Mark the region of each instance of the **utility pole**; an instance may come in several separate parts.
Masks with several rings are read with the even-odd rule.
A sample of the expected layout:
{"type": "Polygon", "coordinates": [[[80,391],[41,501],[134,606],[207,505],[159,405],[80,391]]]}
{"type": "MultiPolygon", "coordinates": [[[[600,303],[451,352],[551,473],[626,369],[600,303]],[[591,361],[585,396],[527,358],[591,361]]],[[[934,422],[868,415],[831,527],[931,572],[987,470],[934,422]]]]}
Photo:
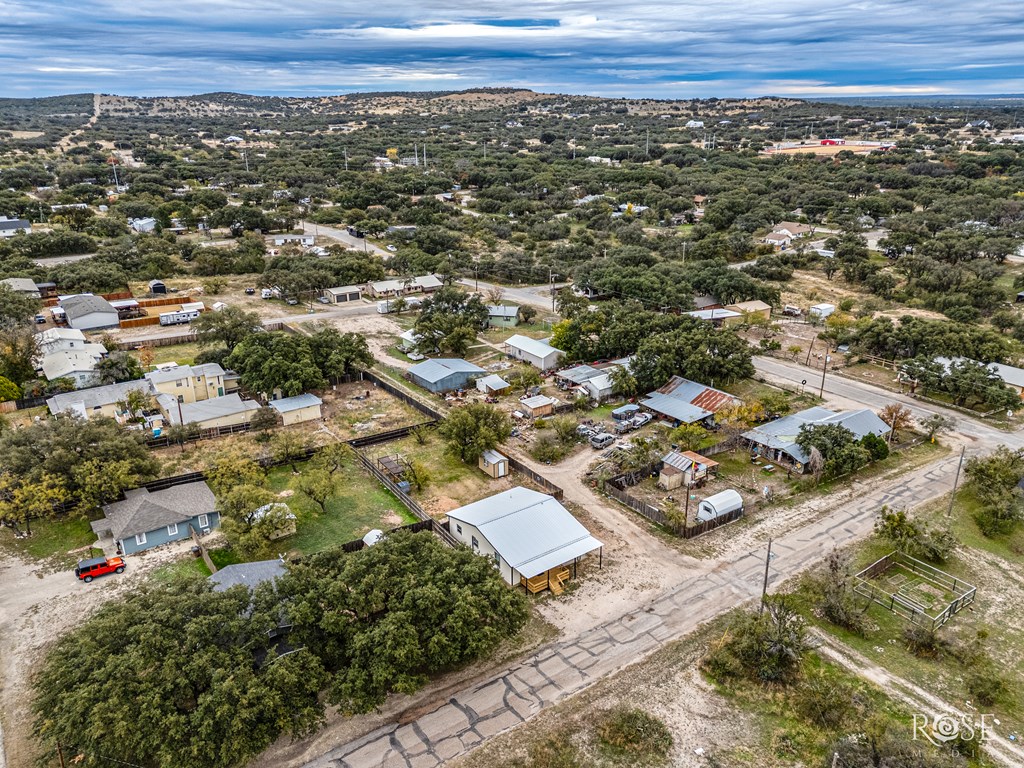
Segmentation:
{"type": "Polygon", "coordinates": [[[57,755],[59,760],[60,768],[65,768],[65,762],[62,750],[62,746],[60,741],[58,741],[56,746],[57,750],[57,755]]]}
{"type": "Polygon", "coordinates": [[[823,393],[828,361],[829,361],[828,347],[826,344],[826,349],[824,355],[822,376],[819,394],[819,398],[823,398],[823,393]]]}
{"type": "Polygon", "coordinates": [[[958,482],[964,458],[966,446],[962,446],[962,448],[958,463],[957,469],[951,494],[949,506],[947,513],[947,518],[951,517],[953,509],[958,482]]]}
{"type": "Polygon", "coordinates": [[[345,170],[346,172],[349,170],[348,165],[347,147],[343,149],[344,155],[345,170]]]}
{"type": "Polygon", "coordinates": [[[769,537],[765,565],[762,594],[759,610],[759,616],[762,614],[767,594],[769,574],[769,568],[771,557],[772,539],[769,537]]]}
{"type": "Polygon", "coordinates": [[[553,273],[551,268],[549,265],[549,283],[551,292],[552,304],[552,312],[556,312],[555,300],[556,294],[554,286],[554,279],[557,275],[553,273]]]}

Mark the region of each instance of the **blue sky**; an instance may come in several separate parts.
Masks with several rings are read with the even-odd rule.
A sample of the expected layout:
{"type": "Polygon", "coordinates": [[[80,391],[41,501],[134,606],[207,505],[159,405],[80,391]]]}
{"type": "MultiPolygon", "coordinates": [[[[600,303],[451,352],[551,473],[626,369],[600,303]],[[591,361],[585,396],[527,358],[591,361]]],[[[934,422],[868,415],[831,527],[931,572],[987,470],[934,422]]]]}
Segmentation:
{"type": "Polygon", "coordinates": [[[454,90],[482,86],[517,86],[548,92],[671,98],[760,95],[824,96],[1024,93],[1024,3],[1019,0],[845,0],[776,0],[649,2],[598,0],[449,0],[431,7],[393,0],[357,4],[346,0],[132,0],[0,0],[0,95],[25,97],[88,91],[134,95],[176,95],[225,90],[262,94],[305,95],[397,90],[454,90]]]}

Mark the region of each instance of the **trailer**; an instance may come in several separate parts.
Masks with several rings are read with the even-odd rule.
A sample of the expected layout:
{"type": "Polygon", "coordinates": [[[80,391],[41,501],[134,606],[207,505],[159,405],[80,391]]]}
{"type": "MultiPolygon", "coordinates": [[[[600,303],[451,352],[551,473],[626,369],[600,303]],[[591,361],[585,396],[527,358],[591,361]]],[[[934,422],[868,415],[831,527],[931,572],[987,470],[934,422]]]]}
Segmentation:
{"type": "Polygon", "coordinates": [[[697,516],[698,522],[706,522],[717,518],[743,508],[743,500],[738,492],[732,489],[728,489],[709,497],[699,502],[697,516]]]}
{"type": "Polygon", "coordinates": [[[161,326],[166,326],[182,324],[188,324],[193,320],[198,318],[200,314],[198,310],[181,310],[177,311],[167,312],[159,314],[159,322],[161,326]]]}

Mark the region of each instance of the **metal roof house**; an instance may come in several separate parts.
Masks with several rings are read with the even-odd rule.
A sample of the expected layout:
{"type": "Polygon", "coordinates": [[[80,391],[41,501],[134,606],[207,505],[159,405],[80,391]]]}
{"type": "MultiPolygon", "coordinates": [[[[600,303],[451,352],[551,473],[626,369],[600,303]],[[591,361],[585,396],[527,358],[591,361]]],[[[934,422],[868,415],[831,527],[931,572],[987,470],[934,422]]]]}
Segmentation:
{"type": "Polygon", "coordinates": [[[85,419],[100,416],[117,419],[121,423],[128,416],[119,404],[124,402],[130,392],[137,390],[150,397],[154,392],[150,383],[143,379],[84,389],[57,394],[47,399],[46,403],[51,414],[69,413],[85,419]]]}
{"type": "Polygon", "coordinates": [[[143,487],[125,492],[125,500],[103,506],[104,517],[91,523],[92,530],[102,539],[109,534],[120,553],[131,554],[163,544],[190,538],[193,529],[198,533],[208,531],[219,524],[219,515],[216,510],[216,499],[205,482],[199,481],[152,492],[143,487]]]}
{"type": "Polygon", "coordinates": [[[563,590],[562,584],[569,578],[569,566],[575,567],[579,560],[587,554],[602,549],[603,545],[553,497],[524,487],[517,487],[448,512],[449,526],[452,535],[478,553],[492,558],[503,579],[512,586],[521,584],[533,593],[549,588],[557,594],[563,590]]]}
{"type": "Polygon", "coordinates": [[[487,372],[480,367],[461,359],[439,358],[422,362],[409,368],[408,375],[413,382],[431,392],[440,393],[465,388],[471,379],[487,372]]]}
{"type": "Polygon", "coordinates": [[[5,285],[15,292],[24,294],[32,298],[40,298],[41,294],[34,280],[27,278],[12,277],[0,280],[0,285],[5,285]]]}
{"type": "Polygon", "coordinates": [[[88,330],[115,327],[119,326],[119,316],[117,310],[107,301],[101,297],[90,294],[82,294],[67,297],[60,301],[60,305],[65,315],[67,322],[70,327],[82,330],[88,330]]]}
{"type": "Polygon", "coordinates": [[[519,306],[491,305],[487,306],[488,314],[488,323],[489,327],[515,327],[519,321],[519,306]]]}
{"type": "Polygon", "coordinates": [[[656,391],[649,393],[640,405],[677,425],[684,423],[711,422],[715,413],[723,407],[741,402],[737,398],[725,392],[675,375],[668,383],[656,391]]]}
{"type": "Polygon", "coordinates": [[[195,423],[201,430],[239,425],[248,422],[261,406],[254,400],[243,400],[235,393],[194,402],[181,402],[171,395],[160,393],[156,397],[161,410],[172,425],[195,423]]]}
{"type": "Polygon", "coordinates": [[[829,424],[838,424],[849,430],[858,441],[869,433],[881,437],[890,432],[890,427],[869,409],[839,412],[815,406],[759,426],[741,435],[755,452],[773,461],[791,463],[797,471],[803,472],[810,457],[797,445],[796,440],[802,427],[829,424]]]}
{"type": "Polygon", "coordinates": [[[20,219],[12,219],[5,216],[0,216],[0,238],[12,237],[21,232],[27,234],[31,233],[31,224],[28,220],[20,219]]]}
{"type": "Polygon", "coordinates": [[[543,341],[520,335],[513,335],[504,344],[505,352],[513,358],[527,362],[543,371],[554,368],[564,353],[560,350],[543,341]]]}

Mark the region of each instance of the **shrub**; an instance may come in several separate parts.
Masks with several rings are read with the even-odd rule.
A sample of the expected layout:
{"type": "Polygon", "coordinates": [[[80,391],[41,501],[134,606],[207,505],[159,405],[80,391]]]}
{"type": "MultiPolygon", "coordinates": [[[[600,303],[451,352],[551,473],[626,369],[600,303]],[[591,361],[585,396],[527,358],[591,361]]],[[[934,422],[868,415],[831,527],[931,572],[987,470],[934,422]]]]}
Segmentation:
{"type": "Polygon", "coordinates": [[[555,463],[564,458],[568,451],[567,447],[561,442],[550,431],[546,431],[540,434],[529,450],[530,455],[538,461],[549,463],[555,463]]]}
{"type": "Polygon", "coordinates": [[[904,630],[903,636],[911,653],[919,657],[936,659],[941,658],[945,649],[945,643],[939,636],[937,630],[931,627],[914,624],[904,630]]]}
{"type": "Polygon", "coordinates": [[[986,660],[969,674],[966,681],[967,690],[973,698],[975,704],[983,706],[991,706],[1005,694],[1007,690],[1003,677],[992,662],[986,660]]]}
{"type": "Polygon", "coordinates": [[[840,726],[854,710],[857,699],[856,688],[848,682],[830,677],[824,670],[820,669],[809,674],[799,682],[794,694],[793,703],[798,713],[807,720],[825,728],[834,729],[840,726]]]}
{"type": "Polygon", "coordinates": [[[794,679],[808,646],[805,622],[792,606],[787,596],[767,598],[763,613],[743,612],[735,617],[722,639],[701,661],[701,667],[709,677],[719,682],[732,677],[744,677],[767,682],[788,683],[794,679]]]}
{"type": "Polygon", "coordinates": [[[659,719],[640,709],[620,707],[609,712],[598,727],[597,732],[600,744],[605,750],[613,755],[629,757],[631,761],[639,764],[650,765],[665,760],[674,743],[673,737],[665,724],[659,719]]]}

